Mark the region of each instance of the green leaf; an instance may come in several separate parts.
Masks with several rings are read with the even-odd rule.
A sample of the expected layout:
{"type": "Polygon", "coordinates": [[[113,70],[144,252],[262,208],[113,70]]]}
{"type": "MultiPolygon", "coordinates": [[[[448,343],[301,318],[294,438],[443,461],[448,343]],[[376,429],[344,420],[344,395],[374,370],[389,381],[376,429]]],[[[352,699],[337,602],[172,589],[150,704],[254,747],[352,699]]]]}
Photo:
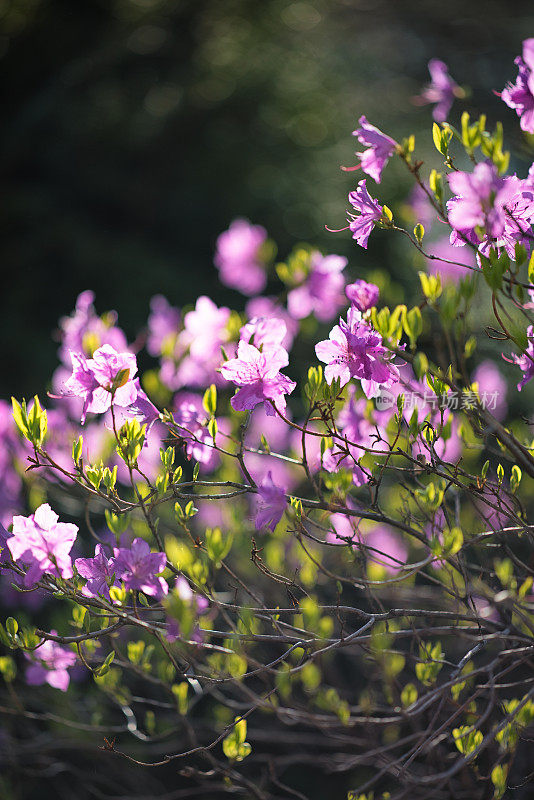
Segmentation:
{"type": "Polygon", "coordinates": [[[404,708],[408,708],[416,702],[418,697],[418,693],[416,688],[413,683],[408,683],[402,691],[401,696],[401,702],[404,708]]]}
{"type": "Polygon", "coordinates": [[[203,406],[206,411],[210,416],[214,417],[216,412],[217,398],[217,390],[215,384],[211,384],[209,388],[205,392],[203,398],[203,406]]]}
{"type": "Polygon", "coordinates": [[[473,729],[469,726],[462,726],[459,728],[455,728],[452,733],[455,744],[458,750],[464,755],[468,756],[473,753],[476,748],[483,742],[483,735],[478,729],[473,729]]]}
{"type": "Polygon", "coordinates": [[[240,762],[251,753],[251,745],[246,741],[247,725],[246,720],[236,716],[234,728],[229,735],[223,739],[222,745],[225,756],[231,761],[240,762]]]}

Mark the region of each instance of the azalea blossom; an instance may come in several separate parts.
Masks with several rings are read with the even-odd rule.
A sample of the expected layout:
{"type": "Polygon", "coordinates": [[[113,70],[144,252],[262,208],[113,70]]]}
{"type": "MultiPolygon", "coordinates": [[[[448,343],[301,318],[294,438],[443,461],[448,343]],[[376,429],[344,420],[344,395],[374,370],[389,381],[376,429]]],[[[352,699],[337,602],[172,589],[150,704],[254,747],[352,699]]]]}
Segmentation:
{"type": "Polygon", "coordinates": [[[357,523],[356,519],[343,513],[335,513],[330,515],[330,520],[333,530],[327,532],[325,537],[326,543],[338,545],[349,545],[356,547],[360,539],[357,529],[357,523]]]}
{"type": "Polygon", "coordinates": [[[385,569],[388,573],[395,573],[401,570],[405,563],[408,555],[407,548],[401,537],[388,527],[381,525],[372,529],[369,533],[365,535],[363,542],[366,546],[368,558],[371,562],[379,565],[385,569]]]}
{"type": "MultiPolygon", "coordinates": [[[[161,416],[159,411],[156,406],[152,403],[141,387],[139,379],[135,378],[134,385],[136,395],[132,403],[126,408],[125,413],[129,416],[135,417],[139,422],[141,426],[146,425],[146,430],[147,436],[154,423],[158,421],[161,416]]],[[[147,438],[144,443],[147,444],[147,438]]]]}
{"type": "Polygon", "coordinates": [[[369,283],[360,279],[346,286],[345,293],[350,302],[360,311],[363,312],[377,305],[379,297],[379,288],[375,284],[369,283]]]}
{"type": "Polygon", "coordinates": [[[530,228],[530,224],[534,217],[534,195],[531,189],[514,176],[503,178],[499,176],[495,165],[487,163],[481,163],[474,167],[473,173],[456,172],[449,175],[449,183],[451,190],[457,195],[447,202],[449,223],[458,231],[467,236],[468,240],[474,240],[475,227],[483,227],[489,237],[497,238],[502,237],[504,245],[507,238],[519,242],[530,228]]]}
{"type": "Polygon", "coordinates": [[[66,366],[70,366],[70,351],[78,352],[90,357],[102,345],[109,344],[119,352],[125,351],[128,346],[126,337],[122,329],[116,326],[117,316],[116,312],[109,312],[103,317],[98,316],[94,307],[95,293],[87,289],[78,295],[74,312],[69,316],[63,317],[59,322],[61,345],[59,352],[60,358],[66,366]]]}
{"type": "Polygon", "coordinates": [[[318,251],[312,251],[310,258],[310,270],[303,283],[289,292],[288,297],[288,308],[290,315],[296,319],[302,319],[312,314],[319,320],[324,322],[330,321],[344,304],[343,290],[345,285],[345,281],[342,272],[347,264],[347,259],[337,255],[330,255],[324,256],[318,251]]]}
{"type": "Polygon", "coordinates": [[[29,517],[17,516],[13,517],[13,536],[6,541],[13,560],[22,562],[28,569],[24,579],[24,586],[33,586],[45,573],[67,579],[72,577],[72,562],[69,554],[77,535],[78,528],[75,524],[58,522],[59,517],[51,508],[49,504],[43,504],[29,517]]]}
{"type": "Polygon", "coordinates": [[[259,349],[265,348],[272,349],[282,348],[284,351],[283,343],[287,333],[287,329],[285,321],[279,317],[254,317],[240,329],[240,340],[252,344],[259,349]]]}
{"type": "Polygon", "coordinates": [[[357,137],[361,144],[365,145],[368,149],[356,154],[359,157],[362,170],[376,181],[376,183],[380,183],[382,171],[397,147],[397,143],[391,138],[369,123],[365,116],[361,116],[359,120],[360,127],[353,131],[353,135],[357,137]]]}
{"type": "Polygon", "coordinates": [[[463,92],[450,76],[447,65],[442,61],[438,59],[430,59],[428,66],[431,78],[431,83],[425,87],[423,91],[419,97],[415,98],[415,102],[423,104],[435,104],[433,112],[433,117],[436,122],[444,122],[447,118],[455,96],[462,96],[463,92]]]}
{"type": "MultiPolygon", "coordinates": [[[[115,571],[115,563],[113,558],[108,558],[102,545],[98,543],[95,548],[95,556],[92,558],[79,558],[75,560],[75,565],[78,572],[81,577],[87,579],[87,583],[82,589],[82,594],[89,597],[94,597],[103,596],[109,600],[110,597],[109,592],[110,583],[115,571]]],[[[115,578],[112,582],[113,585],[119,585],[115,578]]]]}
{"type": "Polygon", "coordinates": [[[185,451],[188,459],[193,459],[210,469],[214,468],[219,459],[218,455],[213,446],[213,439],[207,428],[208,419],[200,396],[189,392],[184,392],[177,395],[174,400],[174,410],[173,415],[176,425],[176,433],[185,441],[185,451]]]}
{"type": "Polygon", "coordinates": [[[348,388],[348,399],[338,415],[336,423],[339,431],[343,437],[344,441],[336,437],[333,441],[333,446],[325,450],[323,457],[323,468],[329,472],[336,472],[341,468],[350,470],[352,474],[352,481],[355,486],[362,486],[368,482],[368,477],[357,462],[365,453],[367,449],[371,449],[375,443],[375,429],[366,416],[366,399],[356,399],[355,387],[351,384],[348,388]]]}
{"type": "Polygon", "coordinates": [[[276,485],[272,478],[272,474],[269,470],[266,477],[258,487],[258,506],[255,521],[256,530],[266,526],[273,532],[281,519],[287,506],[287,502],[284,489],[276,485]]]}
{"type": "Polygon", "coordinates": [[[518,67],[519,72],[515,83],[508,83],[501,94],[501,98],[510,108],[515,109],[517,114],[520,118],[520,128],[527,133],[534,133],[534,38],[530,38],[523,41],[522,57],[517,57],[514,62],[518,67]]]}
{"type": "Polygon", "coordinates": [[[382,388],[388,388],[398,380],[398,370],[391,362],[391,355],[382,344],[382,337],[362,319],[361,313],[353,306],[348,311],[346,323],[342,318],[330,333],[329,339],[319,342],[314,349],[319,360],[327,364],[325,371],[325,379],[330,385],[337,377],[342,387],[354,377],[360,380],[365,395],[370,398],[378,396],[382,388]]]}
{"type": "Polygon", "coordinates": [[[169,389],[174,390],[187,386],[192,387],[204,387],[212,383],[221,384],[221,378],[218,371],[222,359],[221,347],[226,345],[230,337],[228,327],[231,311],[226,307],[219,307],[208,297],[203,295],[198,298],[194,309],[184,314],[184,326],[176,338],[172,352],[163,354],[160,375],[162,381],[169,389]]]}
{"type": "Polygon", "coordinates": [[[349,227],[352,233],[352,238],[356,240],[359,245],[365,249],[367,248],[368,238],[376,223],[382,217],[383,209],[376,199],[372,198],[369,194],[366,187],[366,178],[359,182],[356,190],[350,193],[348,197],[349,201],[358,214],[356,215],[349,213],[348,217],[349,227]]]}
{"type": "Polygon", "coordinates": [[[243,219],[236,219],[225,232],[220,235],[217,240],[214,262],[218,269],[221,282],[227,286],[234,288],[248,296],[261,293],[266,285],[267,279],[261,256],[261,249],[267,239],[267,232],[263,227],[254,225],[243,219]]]}
{"type": "Polygon", "coordinates": [[[135,538],[129,548],[114,548],[114,566],[116,577],[122,580],[126,589],[130,591],[141,591],[150,596],[160,598],[168,593],[168,586],[165,580],[158,575],[166,568],[166,556],[164,552],[152,553],[149,545],[143,538],[135,538]]]}
{"type": "MultiPolygon", "coordinates": [[[[221,373],[226,380],[231,381],[240,388],[231,400],[233,408],[240,411],[252,410],[258,403],[271,400],[279,411],[284,412],[286,405],[285,395],[291,393],[297,384],[278,370],[288,365],[288,354],[282,347],[261,351],[252,345],[240,340],[238,347],[237,357],[226,362],[221,368],[221,373]]],[[[274,415],[274,411],[268,402],[265,407],[267,415],[274,415]]]]}
{"type": "Polygon", "coordinates": [[[133,379],[138,370],[135,355],[129,352],[119,353],[110,345],[103,345],[94,354],[93,359],[86,359],[83,354],[71,351],[71,356],[73,372],[70,378],[65,382],[65,389],[68,395],[83,398],[83,405],[81,419],[83,425],[88,412],[98,414],[106,412],[111,406],[112,402],[116,405],[124,407],[129,406],[135,401],[137,394],[137,389],[133,379]]]}
{"type": "MultiPolygon", "coordinates": [[[[41,685],[46,683],[53,687],[65,692],[68,688],[70,681],[68,669],[76,664],[77,658],[73,651],[51,640],[46,640],[30,654],[25,652],[25,656],[31,663],[27,666],[25,675],[28,685],[41,685]]],[[[57,631],[52,630],[50,634],[57,635],[57,631]]]]}
{"type": "Polygon", "coordinates": [[[469,268],[475,266],[475,258],[471,249],[466,249],[459,251],[458,247],[450,242],[449,236],[445,236],[427,246],[434,258],[427,258],[427,268],[430,275],[439,275],[444,283],[458,283],[460,279],[468,276],[472,273],[469,268]]]}
{"type": "Polygon", "coordinates": [[[447,203],[449,223],[457,230],[463,232],[469,232],[478,227],[484,227],[488,235],[495,237],[503,233],[505,222],[505,205],[511,198],[513,193],[507,185],[505,179],[499,176],[496,168],[493,164],[485,163],[477,164],[472,173],[458,171],[450,174],[448,178],[450,187],[455,196],[447,203]]]}
{"type": "Polygon", "coordinates": [[[150,314],[148,320],[148,331],[146,348],[149,353],[154,356],[159,356],[168,349],[169,345],[172,347],[180,326],[181,318],[180,312],[169,304],[165,297],[161,295],[155,295],[150,302],[150,314]]]}
{"type": "Polygon", "coordinates": [[[473,381],[477,383],[478,389],[478,394],[482,404],[501,422],[506,416],[508,407],[506,398],[507,394],[507,382],[495,363],[490,360],[485,360],[479,364],[473,375],[473,381]]]}
{"type": "Polygon", "coordinates": [[[510,358],[506,358],[503,353],[503,358],[511,363],[514,363],[520,367],[524,374],[517,386],[518,391],[521,391],[524,387],[534,376],[534,326],[530,325],[527,329],[527,347],[525,352],[519,356],[516,354],[512,354],[510,358]]]}
{"type": "Polygon", "coordinates": [[[245,308],[246,314],[249,320],[262,317],[270,319],[275,318],[283,320],[286,326],[286,333],[282,342],[283,347],[288,351],[290,350],[294,339],[298,332],[299,328],[299,322],[292,317],[287,311],[285,307],[281,305],[277,298],[262,296],[250,299],[247,303],[245,308]]]}

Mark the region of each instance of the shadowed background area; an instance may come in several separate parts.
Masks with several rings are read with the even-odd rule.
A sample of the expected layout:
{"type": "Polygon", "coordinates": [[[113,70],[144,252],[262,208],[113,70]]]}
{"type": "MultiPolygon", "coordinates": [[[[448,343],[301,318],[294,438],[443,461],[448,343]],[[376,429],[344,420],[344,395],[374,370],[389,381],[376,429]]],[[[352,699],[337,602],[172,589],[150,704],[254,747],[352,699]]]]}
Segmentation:
{"type": "MultiPolygon", "coordinates": [[[[0,320],[4,348],[0,395],[32,394],[45,385],[54,366],[56,345],[50,337],[59,316],[70,311],[79,290],[94,288],[98,310],[114,308],[130,337],[145,323],[150,296],[160,291],[178,306],[191,301],[202,292],[215,293],[216,300],[240,301],[221,288],[211,262],[215,237],[239,214],[264,225],[279,245],[282,258],[298,240],[307,240],[329,251],[348,255],[353,276],[364,258],[346,234],[335,236],[323,228],[343,226],[346,195],[358,176],[340,173],[339,164],[353,163],[354,140],[350,136],[361,113],[397,139],[414,130],[420,155],[430,152],[429,108],[414,108],[410,101],[428,79],[427,61],[434,56],[446,59],[455,80],[472,88],[469,110],[487,109],[491,123],[499,114],[509,126],[508,145],[521,147],[516,117],[491,91],[502,89],[503,76],[514,77],[513,61],[523,38],[534,30],[534,14],[530,3],[515,2],[512,17],[500,2],[425,2],[382,0],[204,0],[121,0],[73,3],[68,0],[7,0],[0,8],[3,121],[1,138],[3,278],[0,320]]],[[[366,263],[390,270],[398,279],[406,268],[388,236],[372,241],[366,263]]],[[[389,170],[381,195],[394,203],[408,186],[397,166],[389,170]]],[[[450,120],[457,121],[462,108],[457,103],[450,120]]]]}

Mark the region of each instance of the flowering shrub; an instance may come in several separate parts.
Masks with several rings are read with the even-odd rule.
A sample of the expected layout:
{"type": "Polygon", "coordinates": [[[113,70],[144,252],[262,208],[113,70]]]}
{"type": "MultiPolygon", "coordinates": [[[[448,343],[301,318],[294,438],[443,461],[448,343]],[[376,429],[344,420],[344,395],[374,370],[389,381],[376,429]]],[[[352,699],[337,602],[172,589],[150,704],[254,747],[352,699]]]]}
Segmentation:
{"type": "MultiPolygon", "coordinates": [[[[222,282],[249,297],[244,314],[222,307],[203,295],[192,310],[174,308],[161,296],[153,298],[146,331],[130,345],[114,314],[98,316],[91,291],[81,294],[72,315],[61,320],[60,362],[46,404],[13,400],[13,424],[1,405],[1,565],[4,588],[19,592],[20,602],[0,630],[0,669],[20,715],[47,723],[38,707],[83,681],[97,723],[80,722],[88,703],[53,719],[55,726],[80,727],[113,758],[155,768],[176,762],[187,779],[213,796],[226,792],[252,797],[305,796],[293,782],[291,768],[313,762],[313,769],[346,775],[348,797],[503,797],[522,736],[534,718],[531,660],[534,649],[534,608],[530,482],[534,477],[531,423],[513,393],[506,397],[507,378],[529,393],[534,372],[533,167],[524,178],[510,172],[500,124],[489,133],[484,116],[473,122],[464,111],[459,128],[446,121],[454,98],[463,94],[442,62],[430,62],[432,82],[418,101],[435,103],[433,138],[441,163],[426,175],[410,135],[399,143],[361,116],[355,134],[363,147],[357,167],[378,184],[391,159],[398,159],[416,184],[409,226],[368,190],[366,177],[349,193],[348,229],[362,249],[373,232],[406,238],[422,267],[409,302],[388,307],[371,276],[350,276],[346,258],[301,246],[275,266],[274,246],[263,228],[238,219],[218,239],[215,261],[222,282]],[[144,342],[153,367],[139,374],[140,342],[144,342]],[[504,358],[488,358],[496,342],[504,358]],[[485,306],[494,317],[485,325],[485,306]]],[[[531,40],[525,41],[517,81],[502,92],[502,99],[517,111],[523,131],[532,131],[531,40]]]]}

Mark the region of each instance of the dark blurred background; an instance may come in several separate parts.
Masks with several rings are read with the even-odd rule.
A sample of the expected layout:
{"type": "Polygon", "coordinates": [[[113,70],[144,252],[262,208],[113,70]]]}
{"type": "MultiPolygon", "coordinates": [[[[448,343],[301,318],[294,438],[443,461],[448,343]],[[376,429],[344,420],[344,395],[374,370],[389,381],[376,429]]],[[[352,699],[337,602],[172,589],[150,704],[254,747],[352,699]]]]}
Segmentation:
{"type": "MultiPolygon", "coordinates": [[[[503,117],[518,169],[524,169],[517,118],[492,92],[516,76],[512,58],[521,52],[521,40],[534,33],[533,2],[376,0],[4,0],[0,4],[0,46],[3,118],[0,152],[2,184],[2,257],[0,397],[42,392],[55,365],[57,344],[50,338],[59,316],[69,312],[79,291],[92,287],[99,311],[115,308],[130,338],[145,323],[150,296],[161,291],[177,306],[193,301],[201,291],[242,308],[243,298],[221,287],[211,261],[215,238],[239,214],[264,225],[278,244],[281,258],[300,239],[348,256],[352,274],[378,266],[402,281],[408,268],[391,236],[372,236],[367,255],[344,234],[329,234],[323,226],[342,227],[347,193],[358,177],[341,173],[339,164],[352,164],[356,142],[350,135],[361,113],[397,139],[415,131],[419,155],[431,155],[430,108],[415,108],[409,101],[428,80],[427,63],[432,56],[446,60],[456,81],[473,89],[467,105],[455,104],[450,121],[458,121],[462,109],[487,110],[490,122],[503,117]]],[[[410,188],[399,166],[392,166],[379,190],[381,199],[393,207],[410,188]]]]}

